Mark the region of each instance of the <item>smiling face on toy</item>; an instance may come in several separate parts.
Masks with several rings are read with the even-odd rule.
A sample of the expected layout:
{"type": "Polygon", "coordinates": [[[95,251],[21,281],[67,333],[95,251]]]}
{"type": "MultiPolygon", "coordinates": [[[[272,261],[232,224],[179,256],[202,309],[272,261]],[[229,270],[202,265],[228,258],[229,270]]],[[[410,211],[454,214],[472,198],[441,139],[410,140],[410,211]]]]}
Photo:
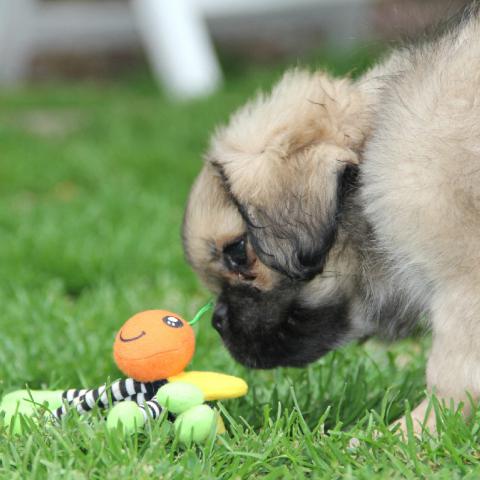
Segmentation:
{"type": "Polygon", "coordinates": [[[125,374],[139,381],[151,381],[164,379],[182,372],[190,361],[194,353],[195,341],[193,329],[188,323],[172,312],[161,310],[149,310],[137,314],[130,318],[122,327],[116,336],[113,351],[115,361],[120,370],[125,374]]]}

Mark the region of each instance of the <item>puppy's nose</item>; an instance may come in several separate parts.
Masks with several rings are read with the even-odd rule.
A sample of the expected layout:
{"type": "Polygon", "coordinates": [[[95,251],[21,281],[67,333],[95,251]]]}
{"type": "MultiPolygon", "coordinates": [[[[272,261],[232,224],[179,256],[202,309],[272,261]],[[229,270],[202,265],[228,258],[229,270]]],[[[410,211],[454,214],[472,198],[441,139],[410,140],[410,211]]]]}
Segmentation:
{"type": "Polygon", "coordinates": [[[225,329],[227,323],[228,317],[228,306],[224,303],[217,303],[213,315],[212,320],[212,324],[215,329],[221,334],[225,329]]]}

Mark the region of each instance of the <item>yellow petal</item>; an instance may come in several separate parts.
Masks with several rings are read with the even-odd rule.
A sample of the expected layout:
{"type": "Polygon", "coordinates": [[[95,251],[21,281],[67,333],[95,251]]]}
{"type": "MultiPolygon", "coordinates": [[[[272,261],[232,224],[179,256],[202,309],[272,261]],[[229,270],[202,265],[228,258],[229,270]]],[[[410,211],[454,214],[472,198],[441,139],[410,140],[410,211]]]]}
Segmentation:
{"type": "Polygon", "coordinates": [[[225,433],[226,431],[225,425],[221,416],[217,411],[217,426],[216,433],[220,435],[225,433]]]}
{"type": "Polygon", "coordinates": [[[206,401],[227,399],[240,397],[245,395],[248,390],[248,386],[244,380],[233,376],[213,372],[193,371],[183,372],[177,375],[168,378],[168,382],[176,382],[180,381],[192,384],[198,387],[203,392],[206,401]]]}

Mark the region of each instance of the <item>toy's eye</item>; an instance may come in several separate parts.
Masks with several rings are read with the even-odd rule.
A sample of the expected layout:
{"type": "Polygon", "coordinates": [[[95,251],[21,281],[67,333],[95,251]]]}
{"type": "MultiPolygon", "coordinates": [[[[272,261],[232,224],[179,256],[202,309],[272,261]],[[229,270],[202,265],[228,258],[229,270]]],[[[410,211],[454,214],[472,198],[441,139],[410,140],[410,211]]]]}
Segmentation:
{"type": "Polygon", "coordinates": [[[177,318],[172,316],[167,316],[163,317],[163,322],[168,326],[174,328],[179,328],[183,327],[183,322],[177,318]]]}

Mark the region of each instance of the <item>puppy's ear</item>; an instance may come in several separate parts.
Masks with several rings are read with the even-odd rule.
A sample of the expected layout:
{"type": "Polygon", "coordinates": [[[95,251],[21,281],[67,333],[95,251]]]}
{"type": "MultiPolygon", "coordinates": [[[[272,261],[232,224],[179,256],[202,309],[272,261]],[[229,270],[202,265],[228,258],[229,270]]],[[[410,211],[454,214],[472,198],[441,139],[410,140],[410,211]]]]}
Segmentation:
{"type": "Polygon", "coordinates": [[[259,174],[256,181],[251,187],[252,196],[239,195],[234,175],[223,174],[224,181],[247,225],[249,238],[256,253],[263,263],[293,279],[310,279],[322,270],[328,254],[336,238],[338,216],[341,210],[345,176],[352,171],[357,157],[352,153],[331,145],[317,145],[295,154],[295,167],[291,169],[272,169],[268,175],[264,191],[254,192],[264,177],[259,174]]]}
{"type": "Polygon", "coordinates": [[[257,254],[266,265],[292,278],[308,279],[322,270],[327,255],[335,239],[344,172],[359,163],[357,153],[364,140],[366,127],[360,94],[348,80],[335,80],[323,74],[312,74],[300,71],[294,71],[287,74],[268,97],[261,96],[234,115],[227,127],[220,129],[213,139],[208,160],[220,174],[228,191],[248,225],[249,238],[257,254]]]}

